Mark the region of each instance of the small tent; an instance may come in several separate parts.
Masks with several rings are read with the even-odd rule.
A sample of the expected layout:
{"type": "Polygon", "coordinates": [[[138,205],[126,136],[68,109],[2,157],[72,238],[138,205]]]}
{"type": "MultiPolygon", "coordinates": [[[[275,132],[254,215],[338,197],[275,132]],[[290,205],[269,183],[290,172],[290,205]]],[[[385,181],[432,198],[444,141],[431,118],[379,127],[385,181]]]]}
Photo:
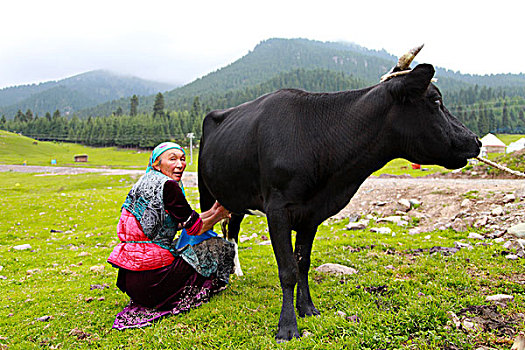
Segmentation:
{"type": "Polygon", "coordinates": [[[525,137],[514,142],[510,143],[506,150],[506,153],[510,153],[521,150],[525,148],[525,137]]]}
{"type": "Polygon", "coordinates": [[[486,135],[480,140],[482,144],[481,154],[496,153],[505,153],[506,145],[498,138],[494,135],[490,133],[486,135]]]}

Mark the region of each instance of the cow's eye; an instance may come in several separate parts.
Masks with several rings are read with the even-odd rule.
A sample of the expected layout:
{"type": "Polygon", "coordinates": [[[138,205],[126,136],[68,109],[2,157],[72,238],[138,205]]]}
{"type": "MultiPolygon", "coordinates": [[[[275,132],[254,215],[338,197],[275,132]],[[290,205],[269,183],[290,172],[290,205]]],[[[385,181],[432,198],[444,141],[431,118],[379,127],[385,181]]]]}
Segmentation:
{"type": "Polygon", "coordinates": [[[439,107],[441,107],[442,103],[441,99],[437,99],[433,102],[439,107]]]}

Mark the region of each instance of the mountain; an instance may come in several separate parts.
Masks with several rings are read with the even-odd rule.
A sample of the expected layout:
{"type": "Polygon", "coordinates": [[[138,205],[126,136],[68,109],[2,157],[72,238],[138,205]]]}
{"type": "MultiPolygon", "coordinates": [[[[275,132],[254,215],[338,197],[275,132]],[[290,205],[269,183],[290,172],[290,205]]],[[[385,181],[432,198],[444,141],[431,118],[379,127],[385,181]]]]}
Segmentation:
{"type": "MultiPolygon", "coordinates": [[[[369,50],[357,45],[349,43],[328,43],[303,39],[277,39],[264,40],[245,56],[220,69],[179,88],[170,91],[164,94],[166,109],[191,108],[191,102],[196,95],[205,100],[209,95],[227,94],[267,82],[280,74],[299,69],[308,70],[323,69],[338,72],[342,72],[349,76],[362,80],[365,86],[377,82],[380,76],[389,70],[396,61],[395,57],[383,51],[369,50]]],[[[79,112],[81,116],[109,115],[119,107],[126,111],[129,107],[129,99],[122,99],[79,112]]],[[[139,112],[150,112],[154,102],[154,96],[140,98],[139,112]]],[[[216,106],[208,106],[212,108],[219,108],[216,106]]]]}
{"type": "MultiPolygon", "coordinates": [[[[359,80],[363,87],[377,83],[381,75],[387,72],[396,62],[397,58],[383,50],[379,51],[371,50],[352,43],[323,42],[304,39],[282,39],[276,38],[263,41],[245,56],[226,66],[186,85],[164,93],[166,110],[191,110],[194,97],[199,96],[201,103],[210,109],[223,108],[254,98],[251,93],[246,94],[246,100],[231,99],[226,96],[242,95],[244,90],[254,89],[259,83],[275,89],[291,86],[268,83],[273,79],[279,80],[279,76],[295,70],[306,71],[320,69],[328,71],[344,73],[346,77],[359,80]],[[224,97],[221,103],[207,103],[220,100],[219,95],[224,97]],[[229,106],[224,100],[232,102],[229,106]]],[[[521,89],[525,89],[525,74],[492,75],[488,76],[466,75],[443,68],[436,67],[437,84],[446,97],[474,87],[476,84],[497,88],[515,87],[521,89]]],[[[78,112],[80,117],[103,115],[110,115],[120,107],[125,111],[129,110],[129,99],[120,99],[78,112]]],[[[155,96],[140,97],[139,113],[151,113],[155,96]]],[[[308,89],[300,84],[294,87],[308,89]]],[[[265,93],[270,91],[260,91],[265,93]]]]}
{"type": "Polygon", "coordinates": [[[67,115],[83,109],[110,101],[135,95],[149,95],[173,89],[175,85],[150,81],[130,76],[119,75],[102,69],[81,74],[61,80],[29,85],[25,85],[6,88],[0,90],[0,113],[9,118],[14,116],[18,110],[25,112],[29,109],[33,112],[42,116],[47,112],[53,113],[57,109],[67,115]]]}
{"type": "MultiPolygon", "coordinates": [[[[271,39],[262,42],[246,55],[227,66],[184,86],[163,93],[164,111],[153,116],[153,107],[157,93],[139,97],[137,114],[130,115],[130,95],[80,110],[80,106],[72,102],[88,95],[93,101],[97,98],[98,90],[92,87],[87,91],[70,89],[66,86],[54,86],[24,99],[35,99],[32,105],[44,109],[52,107],[45,101],[61,102],[65,109],[46,118],[33,118],[21,112],[12,120],[0,119],[0,128],[40,139],[78,142],[95,146],[152,147],[163,140],[171,139],[183,143],[187,142],[186,134],[192,133],[199,139],[203,119],[207,111],[235,106],[281,88],[297,88],[309,91],[337,91],[361,88],[379,83],[379,78],[395,64],[396,58],[383,51],[374,51],[349,43],[326,43],[301,39],[271,39]],[[67,112],[73,112],[73,118],[66,118],[67,112]]],[[[448,109],[469,128],[481,137],[488,132],[503,133],[525,133],[525,78],[523,74],[493,75],[487,76],[465,75],[442,68],[436,67],[437,85],[441,91],[448,109]]],[[[118,83],[118,79],[110,77],[104,86],[118,83]]],[[[32,86],[33,91],[40,86],[32,86]]]]}
{"type": "MultiPolygon", "coordinates": [[[[138,113],[152,113],[156,93],[164,91],[165,109],[191,111],[194,100],[198,95],[203,110],[229,107],[257,97],[257,93],[263,94],[283,87],[295,87],[309,90],[312,85],[310,81],[316,70],[343,74],[345,79],[350,79],[360,87],[369,86],[378,83],[380,76],[387,72],[396,62],[397,58],[383,50],[379,51],[371,50],[352,43],[323,42],[304,39],[285,39],[273,38],[261,42],[249,53],[230,64],[184,86],[167,91],[168,87],[155,85],[152,90],[114,93],[111,98],[107,90],[123,85],[121,77],[102,71],[91,72],[59,82],[21,87],[22,91],[14,90],[0,90],[0,114],[4,113],[11,118],[19,108],[24,112],[29,108],[42,115],[41,111],[53,113],[56,108],[64,114],[73,113],[81,117],[110,115],[121,109],[126,115],[130,108],[130,97],[133,93],[139,96],[138,113]],[[100,88],[89,84],[87,89],[69,87],[76,80],[87,80],[93,74],[93,80],[103,80],[100,88]],[[11,102],[18,99],[26,103],[2,108],[4,101],[3,95],[9,93],[11,102]],[[293,86],[286,75],[296,71],[293,86]],[[59,85],[68,88],[53,90],[59,85]],[[97,73],[106,77],[95,79],[97,73]]],[[[467,75],[442,68],[436,67],[437,84],[443,93],[447,105],[456,104],[472,104],[478,102],[482,97],[476,86],[483,86],[490,89],[485,95],[491,98],[521,96],[525,96],[525,74],[467,75]]]]}

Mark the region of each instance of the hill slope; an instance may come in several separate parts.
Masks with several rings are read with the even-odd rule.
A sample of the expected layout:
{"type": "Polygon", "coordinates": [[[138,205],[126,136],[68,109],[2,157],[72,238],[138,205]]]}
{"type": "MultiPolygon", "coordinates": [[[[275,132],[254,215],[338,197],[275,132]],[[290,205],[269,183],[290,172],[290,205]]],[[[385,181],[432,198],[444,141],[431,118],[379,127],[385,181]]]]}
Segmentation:
{"type": "MultiPolygon", "coordinates": [[[[211,96],[235,94],[239,94],[246,89],[251,89],[276,77],[280,74],[300,69],[307,70],[322,69],[335,72],[342,72],[350,77],[359,79],[365,86],[377,83],[380,76],[389,70],[395,63],[397,58],[383,51],[369,50],[358,45],[347,43],[322,42],[303,39],[280,39],[274,38],[262,42],[246,55],[227,66],[215,71],[184,86],[170,91],[164,94],[167,109],[191,109],[191,102],[195,96],[199,96],[202,101],[207,101],[211,96]]],[[[465,75],[442,68],[436,67],[436,75],[439,87],[446,93],[451,94],[472,87],[476,84],[497,87],[508,86],[525,87],[525,75],[502,75],[480,76],[465,75]]],[[[80,112],[79,116],[98,115],[109,115],[119,107],[127,111],[129,104],[129,99],[121,99],[80,112]]],[[[154,96],[141,97],[139,111],[150,114],[154,101],[154,96]]],[[[223,104],[214,105],[210,104],[209,109],[224,108],[223,104]]],[[[282,85],[273,88],[291,87],[282,85]]],[[[301,86],[294,86],[301,88],[308,88],[301,86]]]]}
{"type": "MultiPolygon", "coordinates": [[[[191,110],[195,96],[199,97],[204,109],[213,109],[229,107],[257,97],[255,93],[259,90],[263,93],[280,88],[291,87],[286,79],[282,79],[283,75],[291,72],[321,70],[328,72],[344,73],[345,77],[359,81],[359,88],[377,83],[380,76],[389,70],[395,63],[397,58],[384,51],[375,51],[350,43],[321,42],[304,39],[283,39],[275,38],[262,41],[249,53],[228,65],[186,85],[163,93],[167,110],[191,110]],[[261,89],[261,84],[267,89],[261,89]]],[[[129,111],[131,94],[139,95],[138,113],[151,113],[156,95],[159,91],[167,91],[169,87],[155,83],[147,84],[135,78],[125,78],[102,71],[95,71],[60,81],[41,84],[0,90],[0,113],[11,119],[19,108],[24,113],[28,108],[42,116],[45,112],[53,113],[55,109],[59,109],[63,115],[74,113],[81,117],[110,115],[121,108],[125,115],[129,111]],[[15,104],[6,108],[6,101],[19,101],[15,104]]],[[[476,85],[489,87],[494,89],[487,94],[491,100],[500,96],[525,96],[525,74],[505,74],[481,76],[473,75],[465,75],[442,68],[436,67],[437,84],[442,91],[448,104],[472,104],[480,100],[476,96],[476,85]]],[[[302,81],[292,87],[310,90],[311,85],[302,81]]]]}
{"type": "Polygon", "coordinates": [[[12,87],[0,90],[0,114],[5,114],[7,118],[12,118],[18,110],[25,112],[29,109],[42,116],[47,112],[53,113],[57,108],[65,115],[89,107],[109,101],[134,95],[148,95],[172,89],[173,85],[145,80],[135,77],[118,75],[104,70],[96,70],[58,81],[54,81],[37,84],[12,87]]]}

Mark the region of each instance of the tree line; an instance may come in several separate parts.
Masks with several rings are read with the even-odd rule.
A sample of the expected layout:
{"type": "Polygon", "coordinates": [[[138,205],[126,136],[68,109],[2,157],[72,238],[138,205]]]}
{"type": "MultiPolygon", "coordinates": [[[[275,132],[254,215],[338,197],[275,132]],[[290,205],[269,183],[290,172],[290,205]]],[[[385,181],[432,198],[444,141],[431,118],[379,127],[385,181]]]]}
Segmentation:
{"type": "Polygon", "coordinates": [[[458,90],[454,92],[444,92],[444,100],[450,111],[470,129],[478,135],[483,136],[489,132],[496,133],[521,134],[525,134],[525,88],[519,87],[499,87],[495,88],[475,85],[470,87],[458,90]]]}
{"type": "Polygon", "coordinates": [[[90,117],[86,119],[81,119],[75,116],[69,119],[56,110],[53,114],[46,113],[44,117],[38,117],[29,110],[25,113],[18,111],[13,120],[6,120],[4,115],[0,120],[0,129],[20,133],[26,136],[40,140],[52,140],[79,143],[91,146],[111,146],[141,148],[151,148],[166,140],[172,140],[186,146],[190,142],[186,137],[188,133],[193,133],[197,139],[201,137],[201,127],[204,116],[198,97],[195,99],[192,109],[188,111],[174,111],[166,112],[164,106],[163,96],[160,92],[156,98],[154,109],[151,114],[140,114],[135,111],[138,100],[135,95],[130,101],[130,114],[115,113],[111,116],[105,117],[90,117]]]}
{"type": "MultiPolygon", "coordinates": [[[[29,109],[24,113],[19,109],[13,119],[8,120],[3,115],[0,120],[0,128],[42,140],[55,140],[80,143],[93,146],[109,146],[150,148],[163,141],[170,139],[185,145],[189,143],[186,134],[191,133],[199,140],[203,118],[211,109],[222,109],[237,105],[283,87],[301,88],[310,91],[337,91],[361,88],[370,85],[366,81],[343,73],[320,69],[309,70],[298,69],[285,73],[281,73],[265,82],[249,87],[224,93],[210,93],[198,96],[188,96],[166,103],[164,94],[159,93],[155,96],[153,105],[148,113],[144,111],[136,94],[132,96],[127,107],[116,106],[111,116],[80,118],[74,115],[70,119],[57,110],[52,114],[46,113],[44,117],[40,117],[29,109]]],[[[474,86],[450,92],[444,92],[445,103],[453,114],[480,137],[489,132],[498,133],[525,133],[525,91],[519,87],[511,89],[474,86]]]]}

